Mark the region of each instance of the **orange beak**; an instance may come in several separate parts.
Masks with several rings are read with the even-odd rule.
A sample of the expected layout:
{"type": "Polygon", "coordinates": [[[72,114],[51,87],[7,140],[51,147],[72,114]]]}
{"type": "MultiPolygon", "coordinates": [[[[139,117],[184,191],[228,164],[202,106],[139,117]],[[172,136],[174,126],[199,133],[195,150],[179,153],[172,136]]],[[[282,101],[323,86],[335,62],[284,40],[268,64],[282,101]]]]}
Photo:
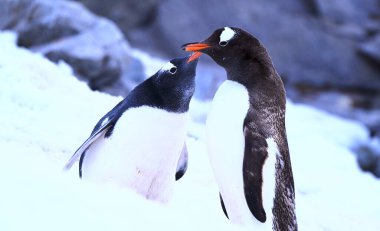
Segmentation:
{"type": "Polygon", "coordinates": [[[183,50],[188,51],[200,51],[202,50],[210,47],[210,45],[203,43],[189,43],[182,46],[182,48],[183,50]]]}
{"type": "Polygon", "coordinates": [[[193,52],[189,58],[187,62],[190,62],[199,58],[202,54],[200,51],[202,50],[210,47],[210,45],[203,43],[189,43],[182,46],[182,49],[186,51],[193,52]]]}
{"type": "Polygon", "coordinates": [[[201,52],[193,52],[190,56],[188,60],[186,61],[189,63],[199,58],[202,54],[201,52]]]}

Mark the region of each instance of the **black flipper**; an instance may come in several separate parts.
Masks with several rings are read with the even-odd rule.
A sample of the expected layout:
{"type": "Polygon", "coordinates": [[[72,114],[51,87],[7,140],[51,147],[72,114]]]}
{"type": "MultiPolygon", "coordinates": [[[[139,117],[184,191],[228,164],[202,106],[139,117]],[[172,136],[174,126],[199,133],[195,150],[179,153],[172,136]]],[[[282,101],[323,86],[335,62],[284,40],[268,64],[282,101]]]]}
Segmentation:
{"type": "Polygon", "coordinates": [[[79,166],[79,177],[82,178],[82,169],[83,163],[86,153],[86,152],[85,150],[81,156],[80,155],[79,166]]]}
{"type": "MultiPolygon", "coordinates": [[[[89,138],[87,138],[85,142],[81,145],[67,162],[62,170],[66,171],[70,169],[73,165],[79,158],[81,159],[80,164],[81,165],[83,160],[85,152],[91,145],[94,142],[100,138],[106,137],[105,138],[109,137],[112,133],[115,124],[118,119],[121,115],[121,114],[120,110],[116,110],[121,107],[121,103],[120,101],[113,109],[100,119],[100,120],[95,126],[89,138]]],[[[81,166],[80,167],[80,173],[81,171],[81,166]]]]}
{"type": "Polygon", "coordinates": [[[178,161],[175,177],[176,181],[182,178],[187,170],[188,164],[188,152],[187,147],[185,142],[178,161]]]}
{"type": "Polygon", "coordinates": [[[244,126],[245,144],[243,167],[243,176],[245,197],[249,208],[253,215],[256,219],[263,223],[266,221],[266,213],[263,206],[262,185],[263,187],[263,168],[265,161],[268,157],[268,151],[267,153],[268,146],[265,138],[257,132],[247,126],[244,126]]]}
{"type": "Polygon", "coordinates": [[[105,137],[104,136],[107,132],[109,130],[110,126],[109,124],[105,124],[105,125],[101,127],[98,131],[93,134],[80,146],[68,161],[65,165],[63,169],[65,171],[69,170],[72,166],[85,152],[91,145],[91,144],[97,140],[101,137],[105,137]]]}
{"type": "Polygon", "coordinates": [[[225,205],[222,197],[220,193],[219,193],[221,205],[224,213],[227,218],[229,219],[227,211],[225,207],[225,205]]]}

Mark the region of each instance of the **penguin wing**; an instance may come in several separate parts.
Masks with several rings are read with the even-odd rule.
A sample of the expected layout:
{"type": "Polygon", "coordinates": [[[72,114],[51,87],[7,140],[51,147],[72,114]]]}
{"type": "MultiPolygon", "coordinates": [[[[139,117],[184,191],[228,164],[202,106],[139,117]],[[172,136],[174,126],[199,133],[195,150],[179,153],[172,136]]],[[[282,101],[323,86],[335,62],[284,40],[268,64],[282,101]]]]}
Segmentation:
{"type": "Polygon", "coordinates": [[[92,133],[88,139],[80,146],[68,161],[65,165],[63,169],[65,171],[69,170],[73,165],[87,149],[92,143],[98,139],[106,134],[107,132],[113,125],[112,123],[107,123],[93,132],[92,133]]]}
{"type": "Polygon", "coordinates": [[[268,150],[268,145],[265,138],[260,134],[252,128],[246,125],[244,126],[245,144],[244,154],[243,169],[243,173],[244,191],[246,200],[249,208],[254,217],[261,222],[266,222],[266,214],[263,205],[262,189],[263,183],[263,169],[264,163],[268,155],[267,148],[268,150]]]}
{"type": "Polygon", "coordinates": [[[176,181],[182,178],[185,173],[186,173],[188,165],[188,152],[187,147],[185,142],[178,161],[175,177],[176,181]]]}
{"type": "Polygon", "coordinates": [[[83,154],[92,143],[101,137],[106,137],[110,136],[113,130],[113,128],[117,120],[120,116],[122,114],[122,110],[121,109],[123,101],[120,101],[115,107],[99,120],[97,124],[95,126],[89,138],[81,145],[67,162],[62,170],[66,171],[70,169],[73,165],[83,154]]]}

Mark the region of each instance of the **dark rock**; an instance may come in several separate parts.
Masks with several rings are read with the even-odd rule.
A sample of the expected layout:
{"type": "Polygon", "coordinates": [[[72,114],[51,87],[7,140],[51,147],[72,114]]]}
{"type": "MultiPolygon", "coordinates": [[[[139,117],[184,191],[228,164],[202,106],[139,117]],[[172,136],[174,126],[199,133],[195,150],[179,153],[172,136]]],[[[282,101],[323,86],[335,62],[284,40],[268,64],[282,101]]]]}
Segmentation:
{"type": "Polygon", "coordinates": [[[315,16],[319,13],[318,11],[318,7],[315,1],[316,0],[294,0],[286,1],[274,0],[275,3],[279,9],[282,9],[282,11],[287,13],[288,14],[293,14],[307,16],[315,16]]]}
{"type": "Polygon", "coordinates": [[[359,41],[359,42],[367,39],[368,35],[368,31],[366,29],[359,25],[351,24],[341,24],[329,23],[325,23],[328,32],[336,36],[343,39],[347,39],[359,41]]]}
{"type": "Polygon", "coordinates": [[[51,60],[55,62],[62,60],[69,64],[73,69],[76,75],[87,82],[92,89],[105,91],[114,95],[121,95],[125,96],[134,84],[134,81],[139,82],[145,78],[142,67],[135,64],[140,61],[136,61],[131,55],[130,48],[123,35],[116,25],[107,19],[98,17],[91,13],[79,3],[69,1],[29,0],[6,0],[1,3],[3,12],[0,16],[0,29],[12,30],[18,33],[18,41],[19,45],[29,47],[31,50],[42,53],[51,60]],[[130,80],[132,74],[134,80],[130,80]],[[130,67],[132,66],[137,67],[136,69],[130,67]]]}
{"type": "Polygon", "coordinates": [[[367,147],[362,147],[358,152],[357,156],[360,167],[365,171],[369,171],[373,172],[377,166],[378,158],[379,160],[378,156],[373,153],[373,150],[367,147]]]}
{"type": "MultiPolygon", "coordinates": [[[[360,53],[365,57],[373,62],[379,69],[380,71],[380,34],[378,35],[369,41],[366,42],[360,45],[359,48],[358,47],[360,53]]],[[[379,80],[380,78],[380,73],[379,75],[379,80]]]]}
{"type": "Polygon", "coordinates": [[[378,178],[380,178],[380,157],[377,162],[377,164],[373,172],[374,175],[378,178]]]}
{"type": "MultiPolygon", "coordinates": [[[[126,68],[133,63],[134,64],[139,61],[133,59],[130,55],[130,49],[117,27],[108,21],[100,18],[97,23],[91,28],[77,35],[72,36],[44,45],[33,47],[30,49],[44,54],[50,59],[56,62],[60,60],[63,60],[73,67],[76,74],[84,78],[88,81],[90,87],[95,90],[103,90],[108,89],[107,92],[118,95],[118,94],[125,95],[130,87],[129,83],[125,83],[118,81],[123,74],[127,73],[126,68]],[[116,85],[119,89],[114,93],[109,85],[116,85]]],[[[142,69],[138,68],[141,72],[138,78],[134,72],[134,80],[139,81],[143,78],[142,69]]],[[[125,77],[130,78],[128,73],[125,77]]]]}
{"type": "MultiPolygon", "coordinates": [[[[375,138],[376,136],[379,140],[380,138],[380,122],[371,126],[370,127],[370,137],[375,138]]],[[[378,114],[380,117],[380,112],[378,114]]],[[[379,152],[380,154],[380,149],[379,152]]]]}
{"type": "Polygon", "coordinates": [[[319,14],[321,17],[339,24],[349,23],[350,24],[362,24],[368,23],[373,15],[377,15],[379,13],[380,7],[378,0],[363,0],[359,1],[355,0],[339,0],[335,1],[323,0],[315,0],[315,5],[319,14]]]}
{"type": "Polygon", "coordinates": [[[18,45],[28,47],[47,43],[68,36],[77,34],[84,30],[91,28],[95,24],[98,19],[81,5],[68,1],[31,0],[4,0],[1,4],[4,11],[0,16],[0,28],[3,29],[16,31],[18,34],[18,45]]]}
{"type": "Polygon", "coordinates": [[[380,178],[380,137],[372,137],[369,143],[365,144],[357,149],[356,151],[357,155],[357,158],[359,165],[363,171],[368,171],[372,173],[377,177],[380,178]]]}
{"type": "Polygon", "coordinates": [[[139,26],[143,26],[147,25],[151,23],[155,20],[158,6],[161,0],[127,0],[129,1],[121,0],[110,0],[106,1],[102,0],[76,0],[81,2],[93,12],[97,14],[108,18],[117,23],[122,31],[125,32],[139,26]]]}

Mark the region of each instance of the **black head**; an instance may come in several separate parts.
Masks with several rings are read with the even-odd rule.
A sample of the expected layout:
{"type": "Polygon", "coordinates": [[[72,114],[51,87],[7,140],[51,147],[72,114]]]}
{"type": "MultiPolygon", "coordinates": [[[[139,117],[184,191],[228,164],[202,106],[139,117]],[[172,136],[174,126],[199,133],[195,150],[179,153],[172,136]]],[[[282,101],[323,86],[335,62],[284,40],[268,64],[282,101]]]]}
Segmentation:
{"type": "Polygon", "coordinates": [[[195,88],[195,76],[196,72],[197,60],[189,61],[189,57],[182,58],[173,59],[168,62],[152,77],[152,81],[160,98],[161,98],[164,108],[167,108],[172,111],[187,111],[189,103],[193,95],[195,88]]]}
{"type": "Polygon", "coordinates": [[[113,130],[113,126],[124,112],[129,109],[145,106],[162,109],[169,112],[180,113],[187,112],[189,108],[189,104],[195,89],[195,76],[197,63],[197,59],[190,59],[190,57],[172,59],[167,63],[155,74],[138,85],[128,94],[126,98],[119,103],[101,119],[95,127],[93,133],[103,126],[103,122],[107,119],[112,126],[106,134],[106,137],[110,136],[113,130]]]}
{"type": "Polygon", "coordinates": [[[244,60],[254,59],[256,55],[257,57],[264,53],[266,55],[266,50],[262,45],[259,40],[247,32],[239,28],[233,27],[224,27],[214,31],[211,36],[204,40],[200,42],[193,43],[189,43],[182,46],[183,50],[195,52],[200,52],[204,53],[208,55],[217,63],[223,67],[227,69],[232,66],[236,66],[237,64],[244,65],[244,60]]]}

